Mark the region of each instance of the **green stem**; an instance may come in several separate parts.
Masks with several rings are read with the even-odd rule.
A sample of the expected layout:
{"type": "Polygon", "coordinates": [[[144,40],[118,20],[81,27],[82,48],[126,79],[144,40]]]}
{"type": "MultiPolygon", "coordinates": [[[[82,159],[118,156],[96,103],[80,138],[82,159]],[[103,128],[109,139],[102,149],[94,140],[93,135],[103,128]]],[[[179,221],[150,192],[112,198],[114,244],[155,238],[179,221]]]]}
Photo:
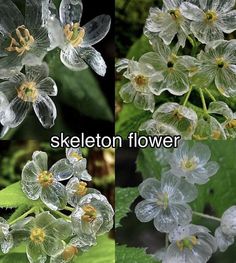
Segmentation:
{"type": "Polygon", "coordinates": [[[183,106],[186,106],[187,103],[191,94],[192,90],[192,86],[191,86],[187,94],[186,95],[185,99],[183,103],[183,106]]]}
{"type": "Polygon", "coordinates": [[[203,107],[204,113],[208,115],[208,112],[205,99],[203,92],[204,91],[200,88],[199,87],[199,92],[201,99],[203,107]]]}
{"type": "Polygon", "coordinates": [[[67,205],[64,209],[68,211],[74,212],[72,211],[74,211],[74,208],[68,206],[67,205]]]}
{"type": "Polygon", "coordinates": [[[192,46],[195,47],[196,45],[194,40],[189,36],[187,37],[192,46]]]}
{"type": "Polygon", "coordinates": [[[210,219],[216,221],[221,222],[221,219],[217,217],[212,216],[197,212],[193,211],[193,214],[197,216],[204,217],[202,218],[210,219]]]}
{"type": "Polygon", "coordinates": [[[52,211],[53,213],[66,220],[66,221],[70,220],[69,221],[71,220],[69,216],[67,216],[62,213],[58,211],[52,211]]]}
{"type": "Polygon", "coordinates": [[[205,89],[205,90],[208,95],[212,100],[213,101],[215,102],[216,100],[212,93],[206,88],[205,89]]]}
{"type": "Polygon", "coordinates": [[[34,213],[36,209],[36,207],[32,207],[32,208],[22,215],[16,219],[9,223],[9,225],[12,225],[21,220],[22,220],[30,214],[34,213]]]}

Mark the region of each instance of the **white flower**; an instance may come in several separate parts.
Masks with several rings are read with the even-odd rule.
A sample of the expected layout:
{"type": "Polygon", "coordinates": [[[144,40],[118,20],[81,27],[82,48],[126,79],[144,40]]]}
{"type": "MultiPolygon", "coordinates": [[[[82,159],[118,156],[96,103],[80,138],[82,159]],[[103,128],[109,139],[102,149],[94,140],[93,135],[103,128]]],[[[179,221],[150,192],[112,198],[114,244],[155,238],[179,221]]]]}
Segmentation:
{"type": "Polygon", "coordinates": [[[225,211],[221,219],[221,229],[223,233],[229,236],[236,236],[236,206],[233,206],[231,207],[225,211]]]}
{"type": "Polygon", "coordinates": [[[1,217],[0,218],[0,243],[1,249],[3,253],[8,253],[9,251],[13,246],[13,238],[11,234],[9,229],[9,225],[5,219],[1,217]]]}
{"type": "Polygon", "coordinates": [[[209,181],[209,177],[210,177],[217,173],[219,167],[218,163],[213,161],[209,161],[211,156],[211,152],[208,146],[204,144],[200,143],[195,143],[190,149],[188,141],[181,143],[178,148],[174,150],[170,157],[169,162],[171,169],[170,171],[176,176],[180,177],[184,177],[189,183],[194,184],[204,184],[209,181]]]}
{"type": "Polygon", "coordinates": [[[46,64],[35,66],[25,66],[25,76],[22,72],[15,75],[8,80],[0,83],[0,92],[4,93],[9,101],[9,105],[5,108],[5,116],[2,121],[2,124],[10,128],[14,128],[21,124],[25,118],[32,106],[40,122],[45,128],[49,128],[53,126],[57,115],[56,108],[53,102],[49,96],[57,96],[57,87],[53,79],[47,76],[49,75],[48,68],[46,64]],[[14,117],[12,117],[12,113],[14,113],[14,117]]]}
{"type": "Polygon", "coordinates": [[[154,226],[158,231],[167,233],[171,231],[179,225],[183,225],[187,224],[191,221],[192,217],[192,212],[191,207],[186,203],[192,202],[197,196],[197,191],[196,187],[190,184],[184,180],[177,177],[170,173],[164,173],[161,178],[161,181],[153,178],[146,179],[144,182],[139,185],[139,190],[140,194],[145,200],[141,201],[135,208],[135,212],[138,219],[142,222],[148,222],[154,219],[154,226]]]}
{"type": "Polygon", "coordinates": [[[234,236],[229,236],[223,233],[221,227],[218,227],[215,232],[215,237],[217,244],[218,247],[221,252],[223,252],[227,250],[229,246],[233,244],[234,242],[234,236]]]}
{"type": "Polygon", "coordinates": [[[210,258],[213,253],[216,252],[217,246],[216,242],[214,237],[210,234],[208,229],[202,226],[192,225],[187,225],[185,226],[181,226],[177,228],[169,235],[169,239],[171,243],[168,248],[164,259],[162,263],[197,263],[201,262],[202,263],[206,263],[210,258]]]}
{"type": "Polygon", "coordinates": [[[180,11],[187,19],[191,20],[191,30],[196,38],[203,43],[207,43],[214,40],[224,39],[224,33],[232,33],[236,28],[236,10],[232,10],[235,5],[235,0],[215,0],[209,1],[201,0],[197,0],[194,4],[187,2],[182,3],[180,6],[180,11]]]}

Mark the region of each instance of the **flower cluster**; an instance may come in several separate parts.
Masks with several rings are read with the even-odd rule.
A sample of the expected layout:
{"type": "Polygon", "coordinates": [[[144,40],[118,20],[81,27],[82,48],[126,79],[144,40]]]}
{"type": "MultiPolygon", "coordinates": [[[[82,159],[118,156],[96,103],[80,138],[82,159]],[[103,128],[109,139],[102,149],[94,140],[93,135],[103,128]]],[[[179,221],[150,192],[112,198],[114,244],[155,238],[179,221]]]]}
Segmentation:
{"type": "Polygon", "coordinates": [[[87,187],[87,182],[93,179],[86,169],[86,160],[78,148],[66,149],[66,158],[59,160],[48,170],[48,166],[47,153],[38,151],[33,153],[32,160],[27,162],[22,171],[22,181],[21,179],[22,190],[29,199],[34,200],[38,200],[37,204],[24,214],[20,216],[14,221],[9,223],[0,217],[0,233],[1,249],[3,253],[8,253],[10,249],[16,247],[23,242],[26,244],[26,251],[27,257],[30,263],[45,262],[50,258],[50,263],[62,263],[70,262],[80,253],[88,251],[92,246],[96,245],[96,239],[98,235],[102,235],[112,229],[114,212],[106,197],[97,190],[92,188],[87,187]],[[58,210],[67,211],[66,215],[58,210]]]}
{"type": "Polygon", "coordinates": [[[236,137],[235,126],[235,117],[232,113],[226,116],[227,120],[223,123],[220,116],[216,116],[212,109],[212,103],[215,111],[219,111],[224,100],[228,102],[227,98],[233,98],[236,94],[236,82],[235,63],[236,41],[226,35],[236,30],[235,23],[236,19],[235,0],[220,1],[216,0],[208,1],[195,0],[191,1],[175,1],[163,0],[163,8],[151,7],[144,29],[144,35],[148,38],[153,50],[142,55],[138,61],[123,59],[117,63],[117,71],[125,70],[123,76],[130,81],[121,87],[119,94],[125,103],[132,103],[138,108],[154,113],[152,117],[141,125],[139,129],[150,135],[159,135],[176,134],[180,135],[185,139],[193,138],[199,140],[213,139],[218,140],[236,137]],[[169,102],[159,105],[164,100],[158,97],[166,92],[173,95],[169,102]],[[188,48],[191,43],[192,49],[188,48]]]}
{"type": "Polygon", "coordinates": [[[160,180],[155,178],[149,178],[144,180],[139,186],[139,192],[144,200],[138,203],[135,208],[136,215],[139,221],[146,222],[153,221],[155,228],[159,231],[166,234],[168,238],[168,242],[165,249],[164,247],[153,256],[164,263],[169,263],[173,262],[180,263],[186,263],[193,262],[206,263],[217,250],[223,251],[234,242],[234,238],[236,235],[236,219],[235,221],[236,210],[235,206],[226,211],[221,219],[213,218],[221,222],[221,226],[216,231],[215,236],[212,235],[208,229],[202,226],[191,224],[193,215],[205,216],[203,214],[193,211],[189,204],[197,198],[198,192],[196,184],[204,184],[208,182],[210,177],[214,175],[218,172],[219,167],[218,163],[214,161],[210,161],[211,151],[207,145],[200,143],[196,143],[190,147],[190,142],[181,142],[179,148],[172,150],[156,149],[156,160],[160,163],[163,168],[160,180]]]}
{"type": "Polygon", "coordinates": [[[104,38],[110,29],[111,20],[108,15],[102,15],[98,16],[83,26],[80,25],[83,8],[82,1],[62,0],[58,12],[52,1],[48,0],[36,1],[38,0],[25,1],[25,13],[24,17],[17,6],[10,0],[0,2],[0,6],[2,14],[0,25],[0,79],[5,81],[0,82],[0,122],[3,127],[0,137],[3,137],[10,128],[14,128],[21,124],[25,118],[29,110],[33,107],[35,113],[43,127],[47,128],[51,128],[54,124],[57,114],[56,108],[50,96],[57,96],[57,86],[53,79],[49,78],[49,71],[47,65],[43,61],[46,54],[51,50],[57,48],[61,48],[61,60],[64,65],[70,69],[75,71],[79,71],[83,70],[89,66],[99,75],[104,76],[106,72],[106,64],[99,52],[95,50],[92,46],[104,38]]]}

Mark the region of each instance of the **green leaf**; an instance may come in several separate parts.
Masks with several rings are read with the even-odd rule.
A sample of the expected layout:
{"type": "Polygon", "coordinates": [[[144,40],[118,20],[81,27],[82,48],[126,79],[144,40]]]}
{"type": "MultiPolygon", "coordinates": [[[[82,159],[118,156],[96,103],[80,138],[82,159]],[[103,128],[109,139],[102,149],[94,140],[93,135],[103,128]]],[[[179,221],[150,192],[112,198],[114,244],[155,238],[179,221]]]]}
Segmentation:
{"type": "Polygon", "coordinates": [[[117,186],[115,193],[116,191],[116,198],[115,196],[116,204],[115,222],[115,226],[116,228],[120,226],[120,220],[127,215],[127,214],[130,210],[130,206],[133,202],[138,196],[139,194],[138,189],[137,187],[133,188],[118,188],[117,186]]]}
{"type": "Polygon", "coordinates": [[[24,263],[28,262],[28,260],[26,254],[20,253],[10,253],[12,254],[3,255],[5,256],[0,256],[0,263],[16,263],[14,262],[20,263],[24,263]]]}
{"type": "Polygon", "coordinates": [[[18,218],[18,217],[22,215],[28,210],[29,210],[29,206],[27,205],[22,205],[18,207],[12,214],[9,219],[9,222],[11,222],[18,218]]]}
{"type": "Polygon", "coordinates": [[[151,255],[146,254],[145,249],[139,248],[127,247],[123,245],[117,245],[116,248],[116,262],[121,263],[127,263],[131,262],[138,263],[157,263],[157,261],[153,259],[151,255]]]}

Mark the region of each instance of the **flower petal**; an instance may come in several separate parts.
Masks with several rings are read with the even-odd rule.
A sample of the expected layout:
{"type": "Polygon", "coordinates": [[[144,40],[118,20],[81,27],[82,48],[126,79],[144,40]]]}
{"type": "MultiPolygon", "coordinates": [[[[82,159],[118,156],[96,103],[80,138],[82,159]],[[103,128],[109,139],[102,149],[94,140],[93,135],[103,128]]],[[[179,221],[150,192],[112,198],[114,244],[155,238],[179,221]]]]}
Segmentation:
{"type": "Polygon", "coordinates": [[[166,210],[162,209],[159,213],[154,219],[154,225],[157,230],[161,232],[168,233],[177,227],[178,223],[178,221],[174,217],[172,214],[172,213],[168,207],[166,210]]]}
{"type": "Polygon", "coordinates": [[[66,180],[73,176],[73,168],[72,166],[66,158],[65,158],[58,161],[50,168],[50,172],[52,172],[55,180],[60,181],[66,180]]]}
{"type": "Polygon", "coordinates": [[[49,73],[49,69],[47,64],[45,63],[43,63],[43,64],[35,66],[25,66],[25,70],[28,82],[29,81],[35,81],[37,83],[44,79],[48,77],[49,73]]]}
{"type": "Polygon", "coordinates": [[[42,18],[43,12],[43,4],[44,4],[48,1],[44,0],[39,1],[35,0],[26,0],[25,3],[25,24],[27,28],[38,28],[41,26],[43,22],[42,18]]]}
{"type": "Polygon", "coordinates": [[[157,197],[158,192],[160,192],[161,185],[159,181],[157,179],[153,178],[148,178],[141,183],[138,188],[141,196],[145,199],[156,199],[157,197]]]}
{"type": "Polygon", "coordinates": [[[194,21],[199,21],[199,22],[203,20],[204,18],[204,12],[197,6],[193,4],[188,2],[185,2],[181,4],[180,9],[182,14],[188,19],[194,21]]]}
{"type": "Polygon", "coordinates": [[[65,247],[65,243],[61,240],[54,238],[55,237],[46,236],[44,241],[43,244],[43,251],[49,256],[56,256],[60,254],[64,251],[65,247]]]}
{"type": "Polygon", "coordinates": [[[39,198],[41,194],[42,188],[38,182],[31,182],[25,181],[21,181],[22,191],[26,194],[28,198],[32,200],[36,200],[39,199],[39,198]]]}
{"type": "Polygon", "coordinates": [[[37,166],[38,167],[39,167],[41,171],[47,171],[48,169],[48,157],[46,152],[39,151],[35,151],[32,156],[33,161],[34,161],[37,166]]]}
{"type": "Polygon", "coordinates": [[[27,257],[30,263],[45,263],[47,259],[47,256],[43,253],[42,252],[42,247],[41,245],[37,245],[34,243],[30,241],[26,247],[26,251],[27,257]]]}
{"type": "Polygon", "coordinates": [[[151,93],[143,93],[137,92],[134,99],[134,104],[137,108],[153,112],[155,108],[155,102],[154,95],[151,93]]]}
{"type": "Polygon", "coordinates": [[[56,218],[50,214],[50,212],[46,211],[48,212],[44,212],[38,215],[34,220],[35,226],[42,228],[45,230],[51,229],[55,223],[56,222],[56,218]]]}
{"type": "Polygon", "coordinates": [[[79,147],[75,148],[71,148],[73,147],[69,148],[66,148],[66,157],[69,161],[72,164],[82,161],[84,159],[85,159],[85,164],[84,169],[86,169],[86,166],[87,162],[85,158],[82,158],[83,157],[81,149],[79,147]]]}
{"type": "Polygon", "coordinates": [[[70,24],[73,22],[81,23],[80,22],[82,16],[83,8],[82,1],[80,0],[62,0],[59,8],[60,20],[63,25],[70,24]]]}
{"type": "Polygon", "coordinates": [[[38,87],[37,87],[39,91],[45,93],[49,96],[56,96],[58,92],[57,86],[55,82],[52,78],[48,77],[44,79],[39,82],[38,87]]]}
{"type": "Polygon", "coordinates": [[[135,213],[139,221],[144,222],[148,222],[150,221],[158,215],[160,211],[160,209],[155,201],[144,200],[137,204],[135,208],[135,213]]]}
{"type": "Polygon", "coordinates": [[[62,240],[66,240],[67,238],[72,236],[72,232],[73,232],[71,223],[67,222],[63,219],[57,219],[55,223],[53,225],[53,235],[57,238],[62,240]]]}
{"type": "Polygon", "coordinates": [[[136,93],[136,91],[131,83],[130,82],[122,86],[119,92],[119,93],[121,97],[125,103],[131,103],[133,100],[136,93]]]}
{"type": "Polygon", "coordinates": [[[38,166],[34,161],[28,161],[24,167],[23,168],[22,172],[21,177],[23,181],[32,182],[36,182],[37,180],[37,178],[40,172],[42,172],[41,168],[39,167],[38,166]]]}
{"type": "Polygon", "coordinates": [[[218,25],[221,29],[224,32],[228,34],[231,33],[236,30],[236,10],[234,10],[228,13],[224,14],[221,15],[219,21],[218,20],[218,25]]]}

